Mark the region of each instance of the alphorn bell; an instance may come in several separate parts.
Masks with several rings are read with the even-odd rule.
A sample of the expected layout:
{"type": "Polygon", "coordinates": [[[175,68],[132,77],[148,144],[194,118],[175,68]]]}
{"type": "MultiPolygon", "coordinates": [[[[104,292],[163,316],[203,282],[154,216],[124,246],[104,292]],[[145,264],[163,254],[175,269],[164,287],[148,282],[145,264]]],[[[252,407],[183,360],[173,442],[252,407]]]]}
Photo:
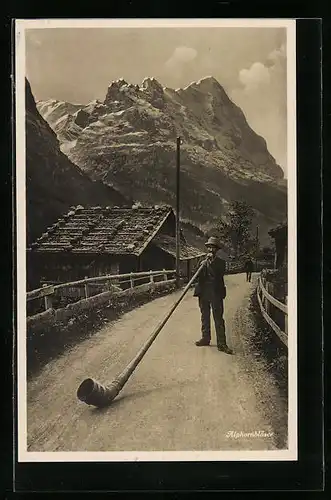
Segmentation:
{"type": "Polygon", "coordinates": [[[206,264],[209,259],[205,259],[201,264],[184,289],[181,295],[175,302],[165,317],[154,330],[150,337],[127,366],[109,385],[105,386],[91,378],[85,379],[80,385],[77,391],[77,398],[86,404],[98,407],[103,407],[111,403],[119,393],[142,359],[158,335],[161,330],[184,297],[192,284],[206,264]]]}

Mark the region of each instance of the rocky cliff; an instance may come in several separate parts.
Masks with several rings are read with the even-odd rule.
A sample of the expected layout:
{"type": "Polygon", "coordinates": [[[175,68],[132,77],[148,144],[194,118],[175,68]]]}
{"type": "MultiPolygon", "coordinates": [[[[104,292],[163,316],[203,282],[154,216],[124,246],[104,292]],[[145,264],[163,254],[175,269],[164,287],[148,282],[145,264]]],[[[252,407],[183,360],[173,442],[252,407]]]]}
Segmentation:
{"type": "Polygon", "coordinates": [[[27,240],[28,244],[39,236],[42,231],[50,224],[54,222],[62,213],[67,211],[71,205],[83,204],[102,204],[109,205],[126,203],[126,200],[121,193],[99,181],[92,181],[88,175],[70,161],[66,155],[61,152],[58,138],[46,121],[41,116],[38,110],[28,81],[26,79],[26,192],[27,214],[27,240]]]}
{"type": "MultiPolygon", "coordinates": [[[[251,129],[242,111],[229,98],[221,85],[212,77],[207,77],[182,89],[175,90],[164,87],[154,78],[146,78],[141,85],[133,85],[121,79],[110,84],[103,102],[95,101],[79,109],[73,108],[70,113],[68,103],[61,109],[68,109],[62,116],[56,115],[56,123],[52,122],[51,115],[45,116],[58,135],[62,149],[68,157],[93,179],[102,181],[116,187],[124,195],[144,203],[168,203],[175,207],[175,177],[176,137],[181,135],[181,214],[183,222],[193,225],[206,232],[215,225],[220,215],[226,211],[229,202],[236,199],[246,200],[256,211],[255,224],[260,224],[261,241],[268,239],[267,231],[270,226],[286,217],[286,204],[287,194],[282,171],[268,151],[265,140],[251,129]]],[[[43,103],[38,103],[39,110],[43,112],[43,103]]]]}

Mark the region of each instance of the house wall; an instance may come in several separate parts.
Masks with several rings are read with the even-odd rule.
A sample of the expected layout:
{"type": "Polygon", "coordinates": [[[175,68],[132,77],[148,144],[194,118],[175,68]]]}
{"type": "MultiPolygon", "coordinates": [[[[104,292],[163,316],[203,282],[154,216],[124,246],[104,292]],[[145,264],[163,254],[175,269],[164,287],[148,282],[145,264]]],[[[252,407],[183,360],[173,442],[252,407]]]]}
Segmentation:
{"type": "Polygon", "coordinates": [[[175,259],[171,256],[165,252],[158,248],[151,245],[148,245],[140,257],[141,269],[143,271],[155,270],[170,269],[175,269],[175,259]]]}
{"type": "MultiPolygon", "coordinates": [[[[170,213],[170,214],[165,222],[160,229],[158,233],[159,234],[163,234],[168,235],[174,237],[176,236],[176,218],[174,212],[170,213]]],[[[180,237],[181,241],[185,242],[185,239],[182,231],[180,231],[180,237]]]]}
{"type": "Polygon", "coordinates": [[[118,256],[119,268],[119,272],[120,274],[124,274],[132,272],[138,272],[139,270],[139,260],[137,256],[131,255],[125,255],[121,256],[118,256]]]}
{"type": "MultiPolygon", "coordinates": [[[[154,270],[171,269],[176,269],[176,261],[175,257],[171,255],[159,248],[155,247],[149,244],[143,253],[140,258],[141,265],[142,267],[142,271],[154,270]]],[[[197,258],[192,258],[192,259],[180,261],[180,273],[182,277],[189,278],[193,275],[197,267],[199,259],[197,258]]]]}
{"type": "Polygon", "coordinates": [[[118,274],[119,270],[119,258],[116,256],[90,255],[82,255],[63,253],[47,253],[31,252],[28,256],[28,267],[29,271],[28,282],[28,288],[31,289],[40,287],[42,282],[57,282],[61,283],[78,280],[87,277],[101,276],[107,274],[118,274]]]}
{"type": "MultiPolygon", "coordinates": [[[[116,256],[106,255],[83,255],[60,253],[42,253],[36,252],[28,256],[28,266],[30,277],[28,289],[31,290],[40,287],[43,282],[60,283],[79,280],[88,277],[101,276],[109,274],[124,274],[133,272],[168,269],[175,269],[175,258],[160,249],[150,246],[148,246],[139,258],[133,255],[116,256]]],[[[186,264],[181,262],[181,268],[185,275],[186,264]]]]}
{"type": "Polygon", "coordinates": [[[165,222],[162,226],[159,232],[159,234],[164,234],[175,237],[176,233],[176,219],[174,213],[170,213],[170,214],[165,222]]]}
{"type": "Polygon", "coordinates": [[[288,227],[284,226],[271,231],[269,233],[274,242],[275,248],[274,264],[274,268],[277,269],[283,267],[287,267],[287,257],[288,239],[288,235],[287,228],[288,227]]]}
{"type": "Polygon", "coordinates": [[[287,266],[287,238],[281,237],[276,237],[275,240],[275,246],[276,250],[275,259],[275,268],[279,268],[283,266],[287,266]]]}

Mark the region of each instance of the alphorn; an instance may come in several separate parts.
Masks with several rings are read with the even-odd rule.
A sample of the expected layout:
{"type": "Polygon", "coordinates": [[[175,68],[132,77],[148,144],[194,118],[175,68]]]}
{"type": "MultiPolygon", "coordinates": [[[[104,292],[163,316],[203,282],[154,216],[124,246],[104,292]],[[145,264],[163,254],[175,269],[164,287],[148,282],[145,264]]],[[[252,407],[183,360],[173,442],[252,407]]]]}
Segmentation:
{"type": "Polygon", "coordinates": [[[105,386],[91,378],[85,379],[80,385],[77,391],[77,396],[79,400],[86,403],[86,404],[98,407],[103,407],[109,404],[115,399],[146,353],[170,317],[178,306],[201,271],[209,259],[205,259],[201,264],[184,289],[181,295],[175,302],[165,317],[157,326],[149,338],[136,355],[126,367],[109,385],[105,386]]]}

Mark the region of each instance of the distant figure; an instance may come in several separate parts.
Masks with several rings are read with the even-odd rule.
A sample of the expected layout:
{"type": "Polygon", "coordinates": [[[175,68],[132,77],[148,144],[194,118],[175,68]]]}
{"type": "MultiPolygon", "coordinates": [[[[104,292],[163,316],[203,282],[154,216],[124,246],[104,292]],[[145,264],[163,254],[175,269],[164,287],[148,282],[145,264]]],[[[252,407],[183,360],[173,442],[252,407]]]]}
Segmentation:
{"type": "Polygon", "coordinates": [[[198,297],[201,316],[201,324],[202,338],[196,342],[196,346],[206,346],[210,345],[211,335],[210,309],[212,309],[215,327],[217,344],[218,350],[232,355],[232,350],[228,347],[226,342],[225,327],[223,316],[224,308],[223,301],[226,295],[226,289],[224,281],[225,268],[225,261],[216,255],[218,250],[222,247],[216,237],[210,237],[206,244],[209,251],[208,257],[208,263],[202,270],[197,278],[197,283],[195,287],[194,296],[198,297]]]}
{"type": "Polygon", "coordinates": [[[245,266],[244,267],[246,274],[246,280],[247,282],[251,282],[251,275],[254,269],[254,265],[253,262],[250,257],[248,257],[245,262],[245,266]]]}

